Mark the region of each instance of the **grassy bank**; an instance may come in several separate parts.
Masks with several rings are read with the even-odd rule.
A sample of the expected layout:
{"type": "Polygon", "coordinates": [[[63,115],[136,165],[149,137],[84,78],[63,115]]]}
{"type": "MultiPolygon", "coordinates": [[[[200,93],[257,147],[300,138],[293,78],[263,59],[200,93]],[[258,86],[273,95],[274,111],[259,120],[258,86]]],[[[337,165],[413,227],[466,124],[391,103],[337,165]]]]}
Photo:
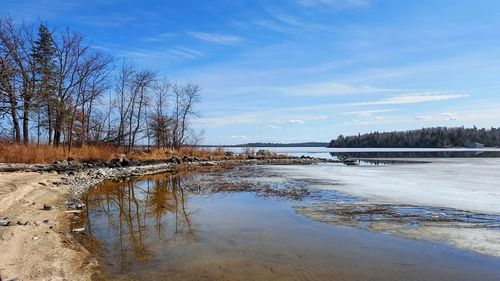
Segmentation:
{"type": "Polygon", "coordinates": [[[166,159],[174,155],[181,156],[206,157],[222,157],[225,152],[221,149],[213,150],[188,147],[177,150],[158,149],[140,150],[127,152],[123,149],[119,147],[102,145],[98,146],[85,146],[72,148],[70,152],[63,147],[58,147],[46,145],[25,145],[9,143],[0,143],[0,163],[15,163],[38,164],[45,164],[60,160],[64,160],[70,157],[82,162],[95,161],[105,161],[119,157],[121,155],[126,155],[127,158],[141,161],[150,160],[159,160],[166,159]]]}

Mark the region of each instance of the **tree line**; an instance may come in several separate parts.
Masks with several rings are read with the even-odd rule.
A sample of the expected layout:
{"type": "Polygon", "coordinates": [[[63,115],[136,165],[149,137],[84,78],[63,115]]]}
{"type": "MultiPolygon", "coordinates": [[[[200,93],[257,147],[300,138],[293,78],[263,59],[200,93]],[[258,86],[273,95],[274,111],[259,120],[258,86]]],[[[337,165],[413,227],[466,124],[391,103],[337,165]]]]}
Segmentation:
{"type": "Polygon", "coordinates": [[[120,146],[130,150],[138,145],[144,145],[177,149],[187,143],[198,142],[199,136],[192,130],[191,121],[198,115],[194,108],[200,101],[200,87],[192,83],[171,83],[168,79],[159,77],[158,73],[150,69],[145,69],[125,61],[116,61],[109,55],[89,44],[83,35],[68,29],[53,31],[44,23],[37,26],[25,24],[16,24],[12,18],[0,18],[0,139],[25,144],[34,142],[70,148],[75,145],[97,144],[106,143],[120,146]]]}
{"type": "Polygon", "coordinates": [[[437,127],[433,128],[426,128],[415,130],[387,132],[375,132],[364,134],[360,134],[353,136],[345,136],[341,135],[330,142],[330,147],[363,147],[386,148],[394,147],[395,148],[429,148],[462,147],[475,142],[481,143],[488,147],[493,147],[500,146],[500,128],[482,129],[475,127],[471,128],[457,127],[452,128],[442,127],[437,127]]]}

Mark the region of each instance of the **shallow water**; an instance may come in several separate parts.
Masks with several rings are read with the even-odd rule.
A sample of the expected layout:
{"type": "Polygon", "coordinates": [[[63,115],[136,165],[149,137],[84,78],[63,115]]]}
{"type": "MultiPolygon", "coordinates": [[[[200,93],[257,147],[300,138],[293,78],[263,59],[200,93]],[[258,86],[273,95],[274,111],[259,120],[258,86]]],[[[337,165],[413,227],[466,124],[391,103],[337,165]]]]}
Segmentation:
{"type": "MultiPolygon", "coordinates": [[[[123,182],[108,183],[90,192],[87,197],[87,210],[86,225],[89,236],[88,245],[93,245],[92,250],[101,256],[103,272],[99,279],[138,280],[500,280],[500,259],[476,255],[438,244],[404,239],[357,229],[325,224],[297,215],[293,206],[308,204],[328,197],[297,200],[246,192],[213,192],[214,188],[197,175],[172,176],[168,175],[159,175],[123,182]]],[[[235,184],[230,171],[220,176],[219,185],[235,184]]],[[[348,201],[353,199],[334,194],[328,196],[348,201]]],[[[271,184],[279,186],[280,180],[271,176],[271,184]]]]}

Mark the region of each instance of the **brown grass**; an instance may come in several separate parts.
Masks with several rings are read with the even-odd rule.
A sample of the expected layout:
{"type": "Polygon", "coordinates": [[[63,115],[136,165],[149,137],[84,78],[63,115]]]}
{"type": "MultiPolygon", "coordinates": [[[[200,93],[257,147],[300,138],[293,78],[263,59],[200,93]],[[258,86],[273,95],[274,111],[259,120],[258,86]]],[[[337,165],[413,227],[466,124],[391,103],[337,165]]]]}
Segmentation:
{"type": "Polygon", "coordinates": [[[175,155],[180,157],[187,156],[202,158],[212,157],[217,159],[225,155],[222,149],[211,150],[202,148],[187,147],[177,150],[155,149],[144,151],[132,151],[127,153],[121,148],[114,146],[105,145],[99,146],[85,146],[72,148],[69,154],[66,148],[46,145],[25,145],[9,143],[4,143],[0,142],[0,163],[19,163],[38,164],[51,163],[58,160],[64,160],[71,157],[81,162],[98,161],[105,161],[116,158],[120,155],[126,154],[127,158],[141,161],[148,160],[162,160],[167,159],[175,155]]]}
{"type": "Polygon", "coordinates": [[[6,143],[0,143],[0,163],[29,163],[33,164],[38,163],[51,163],[57,160],[63,160],[70,157],[82,161],[90,161],[101,160],[105,161],[114,158],[118,155],[123,153],[122,149],[112,146],[88,146],[72,148],[69,154],[66,148],[46,145],[26,145],[6,143]]]}

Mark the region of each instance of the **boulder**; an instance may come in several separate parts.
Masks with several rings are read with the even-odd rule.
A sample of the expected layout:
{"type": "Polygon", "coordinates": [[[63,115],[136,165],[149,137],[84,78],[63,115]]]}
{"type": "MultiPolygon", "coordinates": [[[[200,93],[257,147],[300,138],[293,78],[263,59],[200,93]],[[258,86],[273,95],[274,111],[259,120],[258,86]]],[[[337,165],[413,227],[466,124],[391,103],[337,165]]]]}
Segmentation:
{"type": "Polygon", "coordinates": [[[258,156],[271,156],[275,155],[275,153],[271,151],[262,149],[260,150],[255,154],[258,156]]]}
{"type": "Polygon", "coordinates": [[[181,162],[182,162],[180,158],[176,156],[172,156],[168,161],[168,162],[176,164],[181,164],[181,162]]]}

